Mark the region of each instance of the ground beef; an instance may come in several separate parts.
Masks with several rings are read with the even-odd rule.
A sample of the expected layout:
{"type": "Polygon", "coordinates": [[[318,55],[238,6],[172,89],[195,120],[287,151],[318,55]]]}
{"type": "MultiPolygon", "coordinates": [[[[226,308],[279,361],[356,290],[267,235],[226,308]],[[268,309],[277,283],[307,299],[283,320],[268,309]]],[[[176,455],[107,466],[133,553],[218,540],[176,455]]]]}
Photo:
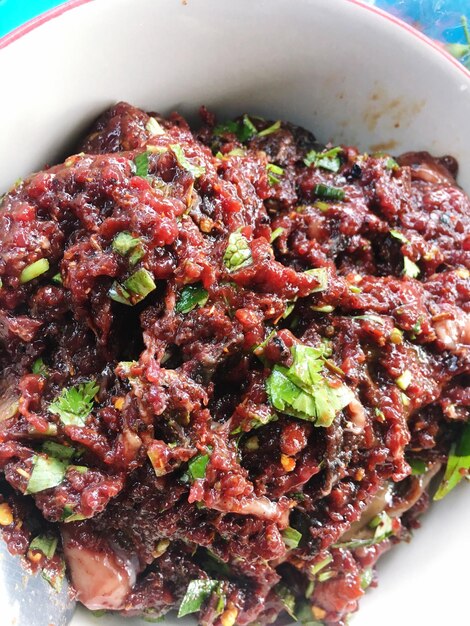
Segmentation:
{"type": "Polygon", "coordinates": [[[424,152],[403,155],[361,154],[353,147],[320,146],[312,134],[294,125],[245,116],[217,126],[213,114],[201,109],[202,127],[195,133],[177,113],[165,119],[121,103],[102,115],[73,157],[16,183],[0,203],[0,467],[2,472],[0,522],[10,548],[59,575],[63,556],[77,596],[87,607],[155,618],[180,605],[180,612],[198,611],[199,624],[222,626],[271,623],[289,613],[304,622],[343,626],[369,584],[375,584],[374,563],[392,545],[409,537],[428,501],[428,484],[468,432],[470,200],[456,183],[457,163],[450,157],[437,159],[424,152]],[[30,542],[39,535],[53,550],[30,542]]]}

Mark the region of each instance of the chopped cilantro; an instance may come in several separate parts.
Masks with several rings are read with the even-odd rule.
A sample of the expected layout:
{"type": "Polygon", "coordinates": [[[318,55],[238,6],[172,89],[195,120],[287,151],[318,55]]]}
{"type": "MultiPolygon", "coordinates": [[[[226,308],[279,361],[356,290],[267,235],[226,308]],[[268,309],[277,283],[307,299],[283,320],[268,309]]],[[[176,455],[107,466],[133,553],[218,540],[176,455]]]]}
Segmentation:
{"type": "Polygon", "coordinates": [[[234,121],[228,121],[217,126],[214,130],[214,135],[218,136],[223,135],[228,133],[235,134],[240,142],[246,142],[257,134],[257,130],[255,126],[247,115],[244,115],[241,121],[238,122],[234,121]]]}
{"type": "Polygon", "coordinates": [[[420,273],[420,269],[417,265],[416,263],[415,263],[406,256],[404,256],[404,265],[402,273],[406,276],[412,278],[416,278],[418,277],[420,273]]]}
{"type": "Polygon", "coordinates": [[[266,387],[270,403],[277,409],[289,415],[305,420],[314,422],[318,426],[330,426],[338,412],[351,402],[353,395],[349,388],[341,383],[334,386],[323,376],[324,360],[323,350],[303,345],[296,345],[292,347],[293,363],[289,368],[276,364],[266,382],[266,387]]]}
{"type": "Polygon", "coordinates": [[[201,283],[196,283],[194,284],[186,285],[182,290],[178,301],[175,307],[176,312],[186,314],[198,306],[204,306],[208,299],[208,292],[202,287],[201,283]]]}
{"type": "Polygon", "coordinates": [[[232,272],[248,266],[252,264],[252,256],[250,247],[248,241],[241,233],[236,232],[230,234],[228,241],[228,245],[224,254],[223,260],[224,264],[229,271],[232,272]]]}
{"type": "Polygon", "coordinates": [[[205,168],[203,165],[199,165],[188,159],[185,154],[181,145],[177,144],[171,144],[170,147],[172,151],[175,156],[177,161],[180,166],[191,174],[195,179],[201,177],[205,172],[205,168]]]}
{"type": "Polygon", "coordinates": [[[223,604],[225,604],[225,600],[222,588],[222,584],[219,580],[203,579],[197,579],[190,582],[188,586],[184,597],[180,605],[178,613],[178,618],[199,611],[204,603],[213,593],[217,594],[218,598],[223,600],[223,604]]]}
{"type": "Polygon", "coordinates": [[[462,433],[458,442],[453,444],[450,451],[444,476],[440,485],[434,497],[434,500],[440,500],[456,487],[457,485],[470,470],[470,423],[466,423],[464,427],[462,433]]]}
{"type": "Polygon", "coordinates": [[[60,444],[54,441],[48,440],[43,443],[42,447],[42,451],[49,456],[52,456],[62,461],[67,462],[71,460],[73,456],[77,454],[77,450],[73,447],[60,444]]]}
{"type": "Polygon", "coordinates": [[[47,258],[42,258],[38,260],[25,267],[22,271],[19,279],[21,284],[27,283],[41,275],[49,270],[49,262],[47,258]]]}
{"type": "Polygon", "coordinates": [[[149,152],[147,151],[138,155],[134,158],[135,170],[135,175],[145,178],[149,175],[149,152]]]}
{"type": "Polygon", "coordinates": [[[287,548],[292,549],[297,548],[302,538],[302,534],[295,529],[289,526],[281,532],[285,544],[287,548]]]}
{"type": "Polygon", "coordinates": [[[341,160],[338,155],[342,152],[342,147],[335,147],[321,153],[314,150],[309,151],[304,160],[305,165],[308,167],[312,166],[322,168],[334,172],[338,172],[341,167],[341,160]]]}
{"type": "Polygon", "coordinates": [[[314,192],[317,197],[329,200],[337,201],[341,201],[345,199],[345,193],[343,189],[320,183],[315,186],[314,192]]]}
{"type": "Polygon", "coordinates": [[[44,362],[42,358],[37,358],[34,362],[32,366],[32,373],[43,377],[47,377],[48,369],[44,362]]]}
{"type": "Polygon", "coordinates": [[[59,396],[48,406],[50,412],[59,416],[61,421],[65,425],[69,425],[84,426],[87,418],[91,412],[93,407],[93,399],[99,389],[94,380],[92,380],[72,387],[68,389],[63,389],[59,396]]]}
{"type": "Polygon", "coordinates": [[[54,284],[58,285],[62,285],[63,283],[62,277],[60,273],[61,272],[59,272],[52,276],[51,280],[54,284]]]}
{"type": "Polygon", "coordinates": [[[208,454],[203,455],[199,454],[194,457],[188,462],[188,471],[190,476],[192,480],[201,479],[205,479],[206,469],[210,458],[208,454]]]}

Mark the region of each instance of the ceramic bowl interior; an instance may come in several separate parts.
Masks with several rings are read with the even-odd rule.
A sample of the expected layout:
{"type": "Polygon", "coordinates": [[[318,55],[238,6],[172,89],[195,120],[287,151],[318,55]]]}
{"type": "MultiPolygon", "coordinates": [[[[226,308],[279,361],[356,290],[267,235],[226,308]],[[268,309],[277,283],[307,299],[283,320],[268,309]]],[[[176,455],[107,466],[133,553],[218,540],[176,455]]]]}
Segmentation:
{"type": "MultiPolygon", "coordinates": [[[[395,153],[411,149],[425,149],[436,154],[452,154],[460,160],[460,183],[470,191],[470,142],[468,121],[470,108],[470,74],[428,42],[382,14],[349,0],[194,0],[74,0],[73,7],[0,49],[1,98],[0,103],[0,191],[5,191],[17,178],[61,157],[96,115],[119,99],[165,114],[175,109],[195,120],[201,103],[216,111],[221,118],[245,111],[274,119],[284,118],[313,130],[320,140],[356,144],[367,150],[385,150],[395,153]]],[[[410,624],[436,626],[446,622],[465,623],[467,611],[465,558],[470,554],[470,529],[466,519],[470,505],[470,489],[461,488],[432,509],[410,546],[402,545],[380,565],[380,591],[370,590],[353,622],[357,626],[410,624]]],[[[132,623],[110,615],[97,619],[84,611],[78,613],[72,626],[107,626],[132,623]]]]}

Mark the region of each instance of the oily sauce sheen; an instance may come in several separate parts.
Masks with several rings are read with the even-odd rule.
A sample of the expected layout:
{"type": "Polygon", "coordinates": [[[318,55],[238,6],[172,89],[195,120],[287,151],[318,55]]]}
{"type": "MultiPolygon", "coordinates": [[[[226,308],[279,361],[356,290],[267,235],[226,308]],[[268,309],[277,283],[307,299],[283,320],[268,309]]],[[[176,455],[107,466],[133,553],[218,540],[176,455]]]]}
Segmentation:
{"type": "Polygon", "coordinates": [[[74,156],[18,182],[0,201],[0,460],[1,478],[0,526],[12,552],[19,554],[57,586],[65,570],[79,598],[87,607],[156,618],[176,607],[181,615],[194,613],[201,625],[228,626],[292,621],[343,626],[369,584],[375,584],[374,565],[379,555],[401,540],[408,540],[429,500],[429,485],[434,475],[440,498],[470,470],[465,461],[468,433],[469,257],[469,198],[456,183],[457,163],[451,157],[435,158],[422,151],[393,158],[384,154],[361,154],[353,147],[320,146],[311,133],[294,125],[245,116],[221,125],[202,107],[202,127],[194,133],[180,115],[163,118],[120,102],[101,116],[74,156]],[[459,462],[453,474],[448,457],[459,462]]]}

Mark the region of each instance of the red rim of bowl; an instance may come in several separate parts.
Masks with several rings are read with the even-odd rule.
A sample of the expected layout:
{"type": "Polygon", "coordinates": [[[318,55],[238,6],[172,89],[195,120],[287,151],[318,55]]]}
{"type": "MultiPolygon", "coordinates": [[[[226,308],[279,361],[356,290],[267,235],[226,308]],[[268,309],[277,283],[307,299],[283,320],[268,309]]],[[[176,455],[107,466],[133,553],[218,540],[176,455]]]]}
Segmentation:
{"type": "MultiPolygon", "coordinates": [[[[470,80],[470,71],[466,69],[464,65],[445,50],[445,48],[437,42],[431,39],[410,25],[391,14],[381,9],[364,3],[360,0],[345,0],[348,2],[377,15],[399,27],[405,30],[423,43],[439,53],[461,71],[466,78],[470,80]]],[[[94,0],[68,0],[68,1],[35,17],[0,38],[0,50],[6,47],[21,38],[28,33],[55,18],[72,9],[90,2],[94,0]]]]}

